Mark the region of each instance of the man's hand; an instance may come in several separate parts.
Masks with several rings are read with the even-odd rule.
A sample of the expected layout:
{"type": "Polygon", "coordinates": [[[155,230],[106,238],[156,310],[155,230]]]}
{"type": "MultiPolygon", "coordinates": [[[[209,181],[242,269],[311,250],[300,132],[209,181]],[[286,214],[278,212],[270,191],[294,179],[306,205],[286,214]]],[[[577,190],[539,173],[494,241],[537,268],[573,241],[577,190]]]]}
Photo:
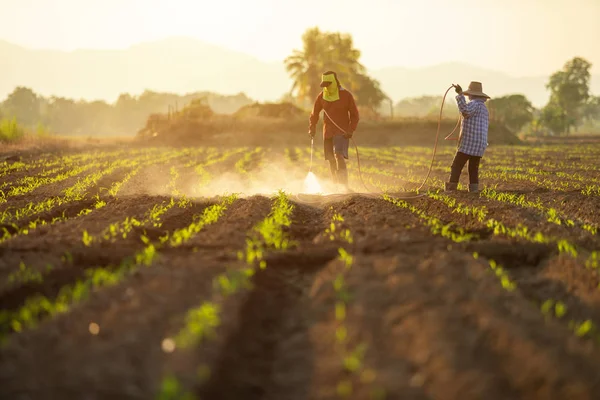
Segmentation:
{"type": "Polygon", "coordinates": [[[344,134],[344,138],[348,139],[352,138],[353,134],[353,132],[349,132],[344,134]]]}
{"type": "Polygon", "coordinates": [[[459,84],[455,84],[453,85],[455,88],[455,92],[458,94],[462,94],[463,91],[460,85],[459,84]]]}
{"type": "Polygon", "coordinates": [[[308,133],[311,138],[314,138],[315,134],[316,134],[315,130],[311,129],[309,129],[308,133]]]}

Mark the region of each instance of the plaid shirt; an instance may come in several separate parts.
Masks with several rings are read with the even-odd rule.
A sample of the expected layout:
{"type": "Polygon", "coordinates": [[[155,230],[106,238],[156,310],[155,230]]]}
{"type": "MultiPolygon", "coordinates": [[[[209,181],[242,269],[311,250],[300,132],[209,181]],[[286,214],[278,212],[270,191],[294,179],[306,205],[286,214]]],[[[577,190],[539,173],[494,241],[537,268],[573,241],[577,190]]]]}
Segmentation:
{"type": "Polygon", "coordinates": [[[474,99],[467,103],[463,94],[458,94],[456,99],[459,110],[463,117],[458,146],[458,151],[473,156],[482,157],[488,145],[488,135],[489,115],[483,99],[474,99]]]}

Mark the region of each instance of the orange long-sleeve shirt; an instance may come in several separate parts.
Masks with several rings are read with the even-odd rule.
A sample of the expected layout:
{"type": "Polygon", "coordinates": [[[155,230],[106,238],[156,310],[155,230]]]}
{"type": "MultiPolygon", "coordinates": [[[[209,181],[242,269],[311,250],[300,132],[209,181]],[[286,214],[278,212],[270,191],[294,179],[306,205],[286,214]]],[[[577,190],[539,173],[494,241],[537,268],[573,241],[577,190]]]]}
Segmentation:
{"type": "MultiPolygon", "coordinates": [[[[319,114],[324,109],[330,117],[334,120],[336,124],[346,132],[355,132],[359,121],[359,113],[354,98],[350,92],[344,88],[340,88],[339,93],[339,99],[332,102],[324,101],[322,91],[316,98],[309,120],[309,130],[314,131],[316,124],[319,119],[319,114]]],[[[327,139],[332,137],[336,134],[345,134],[333,124],[326,115],[324,115],[323,138],[327,139]]]]}

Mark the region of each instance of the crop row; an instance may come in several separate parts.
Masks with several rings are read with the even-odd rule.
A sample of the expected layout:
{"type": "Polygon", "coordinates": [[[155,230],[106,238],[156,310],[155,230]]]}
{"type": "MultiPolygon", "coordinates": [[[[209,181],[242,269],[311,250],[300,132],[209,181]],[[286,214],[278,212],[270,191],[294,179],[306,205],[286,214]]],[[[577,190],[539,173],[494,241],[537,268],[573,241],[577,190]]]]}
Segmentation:
{"type": "Polygon", "coordinates": [[[342,243],[338,249],[339,256],[337,261],[340,267],[332,282],[335,296],[334,313],[336,327],[334,340],[336,353],[340,356],[340,365],[342,369],[341,379],[337,382],[336,389],[337,395],[344,398],[352,397],[355,392],[357,384],[372,384],[371,393],[374,399],[384,398],[385,394],[383,389],[374,385],[375,371],[365,366],[365,356],[369,347],[368,343],[363,341],[354,346],[350,345],[349,340],[353,332],[350,331],[347,321],[348,310],[350,309],[352,295],[346,283],[347,276],[351,271],[354,261],[354,256],[351,249],[354,239],[350,230],[344,227],[344,218],[341,214],[334,212],[329,226],[324,233],[330,240],[342,243]]]}
{"type": "MultiPolygon", "coordinates": [[[[505,182],[518,181],[530,182],[545,188],[562,191],[571,190],[581,190],[582,194],[591,195],[600,194],[600,180],[595,178],[580,174],[576,171],[565,172],[558,165],[556,171],[549,171],[546,165],[542,164],[543,169],[538,169],[526,166],[516,166],[507,162],[500,163],[486,156],[482,164],[480,175],[482,179],[500,180],[505,182]]],[[[362,169],[366,172],[377,172],[377,167],[370,168],[372,164],[382,164],[386,166],[385,175],[401,177],[393,171],[400,170],[406,180],[412,181],[411,177],[416,175],[422,179],[423,174],[430,166],[431,161],[429,157],[408,154],[390,149],[375,149],[365,148],[361,150],[362,158],[366,164],[362,169]]],[[[435,160],[432,173],[447,176],[450,171],[451,160],[443,161],[439,157],[435,160]]],[[[581,171],[589,171],[589,168],[581,168],[581,171]]]]}
{"type": "Polygon", "coordinates": [[[3,178],[3,182],[0,186],[1,190],[11,182],[10,175],[19,172],[27,172],[41,168],[47,170],[57,168],[69,169],[69,168],[92,161],[98,161],[111,158],[120,158],[124,156],[136,155],[143,150],[133,150],[131,151],[121,150],[110,152],[85,152],[58,157],[51,155],[42,155],[29,162],[23,162],[19,161],[11,163],[5,161],[0,164],[0,178],[3,178]]]}
{"type": "MultiPolygon", "coordinates": [[[[5,241],[15,236],[27,234],[38,226],[54,224],[69,219],[64,214],[50,219],[40,218],[21,226],[16,223],[25,218],[48,212],[59,206],[82,200],[88,189],[97,183],[99,179],[120,167],[133,169],[120,181],[114,182],[108,191],[109,197],[116,197],[123,184],[136,174],[139,169],[151,165],[167,162],[172,159],[180,156],[176,153],[166,153],[158,158],[152,158],[151,153],[139,159],[126,159],[112,163],[112,165],[107,164],[105,169],[93,173],[85,177],[63,191],[62,196],[48,197],[37,202],[31,202],[15,210],[7,209],[0,213],[0,222],[12,226],[12,232],[3,227],[3,234],[0,242],[5,241]]],[[[106,202],[97,194],[92,207],[82,209],[77,216],[86,215],[95,210],[105,206],[106,202]]]]}
{"type": "MultiPolygon", "coordinates": [[[[249,231],[246,238],[246,247],[238,252],[238,259],[244,262],[245,267],[241,269],[230,269],[214,278],[213,287],[222,300],[242,290],[251,288],[250,279],[255,273],[256,268],[263,269],[268,267],[264,257],[268,251],[284,251],[294,244],[286,235],[285,228],[290,226],[293,207],[286,194],[280,191],[274,200],[269,214],[249,231]]],[[[197,306],[192,308],[186,312],[184,324],[179,331],[163,340],[163,349],[169,352],[177,350],[185,351],[204,342],[214,339],[216,330],[220,325],[222,309],[217,302],[210,300],[205,300],[197,306]]],[[[167,372],[164,376],[158,398],[163,399],[170,399],[181,398],[194,399],[193,395],[184,388],[172,372],[167,372]]],[[[201,365],[197,367],[201,373],[200,380],[205,380],[210,373],[210,367],[201,365]]]]}
{"type": "Polygon", "coordinates": [[[572,219],[562,214],[554,208],[548,207],[541,202],[539,198],[535,201],[528,200],[525,195],[499,191],[493,188],[486,188],[481,191],[481,196],[494,200],[515,205],[522,208],[528,208],[536,210],[542,213],[546,218],[548,222],[558,225],[562,225],[572,227],[576,226],[581,229],[593,235],[598,234],[598,225],[578,220],[572,219]]]}
{"type": "MultiPolygon", "coordinates": [[[[98,245],[104,242],[115,242],[119,239],[125,239],[134,228],[147,227],[159,228],[161,225],[160,219],[162,215],[177,204],[181,208],[187,207],[192,203],[184,197],[180,198],[177,203],[173,196],[167,204],[161,201],[152,204],[146,213],[146,216],[140,220],[130,216],[126,216],[124,220],[108,224],[99,234],[95,236],[91,234],[85,229],[82,233],[82,243],[88,247],[94,244],[98,245]]],[[[2,242],[20,235],[25,235],[39,226],[50,225],[69,220],[64,214],[62,216],[56,217],[49,221],[39,218],[20,228],[15,226],[16,230],[12,235],[4,228],[5,235],[0,241],[2,242]]],[[[19,270],[9,277],[10,284],[22,284],[32,280],[41,282],[42,278],[42,274],[31,266],[27,266],[21,262],[19,270]]],[[[104,207],[107,205],[106,201],[101,200],[98,194],[96,200],[92,207],[82,209],[77,215],[77,217],[87,215],[93,211],[104,207]]],[[[115,196],[124,182],[131,178],[131,172],[121,181],[114,183],[109,193],[111,196],[115,196]]],[[[52,265],[47,265],[44,272],[48,273],[56,267],[52,265]]],[[[172,186],[175,182],[171,181],[168,185],[172,186]]],[[[65,265],[68,261],[68,256],[64,261],[65,265]]],[[[161,162],[160,158],[157,162],[161,162]]],[[[135,169],[142,168],[140,166],[135,169]]]]}
{"type": "MultiPolygon", "coordinates": [[[[141,267],[152,265],[159,256],[160,250],[166,246],[175,248],[191,238],[207,225],[217,222],[228,206],[235,200],[236,196],[232,195],[225,198],[220,202],[205,209],[202,214],[195,216],[193,222],[187,226],[176,230],[163,236],[156,240],[151,240],[143,234],[139,239],[144,243],[144,247],[122,260],[119,265],[101,266],[85,270],[85,277],[74,283],[67,284],[61,287],[56,297],[50,298],[40,294],[27,298],[23,306],[15,311],[4,310],[0,312],[0,333],[6,335],[11,332],[19,332],[26,328],[33,328],[45,315],[52,316],[68,311],[72,305],[80,302],[87,298],[91,291],[116,284],[141,267]]],[[[157,222],[156,218],[150,218],[153,224],[157,222]]]]}
{"type": "MultiPolygon", "coordinates": [[[[486,219],[487,212],[484,206],[475,210],[458,203],[454,198],[439,194],[429,194],[438,200],[443,202],[457,212],[473,216],[494,230],[494,234],[512,237],[519,237],[534,242],[551,243],[553,240],[538,232],[534,234],[528,232],[526,228],[519,226],[515,228],[507,228],[495,219],[486,219]]],[[[386,195],[385,199],[398,206],[409,210],[419,217],[425,225],[429,226],[432,233],[446,237],[456,242],[461,242],[468,239],[462,233],[460,228],[453,227],[453,223],[444,225],[440,222],[431,223],[437,218],[427,215],[424,211],[405,201],[393,198],[386,195]]],[[[567,325],[578,337],[591,337],[600,343],[600,331],[590,319],[582,321],[569,320],[567,325]]],[[[489,266],[498,278],[503,288],[512,292],[517,288],[517,284],[508,274],[505,269],[492,259],[488,259],[489,266]]],[[[549,298],[543,303],[538,304],[545,315],[549,315],[551,306],[555,308],[555,318],[562,318],[566,313],[566,306],[549,298]]],[[[567,241],[563,239],[555,241],[559,252],[564,253],[576,258],[578,254],[574,246],[567,241]]],[[[598,267],[600,256],[599,252],[593,251],[586,262],[587,267],[598,267]]],[[[475,252],[472,257],[479,258],[479,254],[475,252]]]]}
{"type": "MultiPolygon", "coordinates": [[[[455,212],[468,215],[472,214],[489,229],[496,235],[500,235],[512,238],[519,238],[534,243],[555,244],[559,253],[564,253],[574,258],[578,258],[578,255],[583,251],[574,244],[565,238],[556,238],[550,237],[539,231],[533,231],[521,223],[517,223],[516,226],[509,226],[494,218],[487,218],[487,210],[485,206],[478,207],[476,213],[473,212],[474,207],[465,205],[457,201],[455,198],[442,193],[429,193],[429,196],[441,202],[451,209],[455,212]]],[[[588,257],[593,257],[594,251],[588,251],[588,257]]]]}

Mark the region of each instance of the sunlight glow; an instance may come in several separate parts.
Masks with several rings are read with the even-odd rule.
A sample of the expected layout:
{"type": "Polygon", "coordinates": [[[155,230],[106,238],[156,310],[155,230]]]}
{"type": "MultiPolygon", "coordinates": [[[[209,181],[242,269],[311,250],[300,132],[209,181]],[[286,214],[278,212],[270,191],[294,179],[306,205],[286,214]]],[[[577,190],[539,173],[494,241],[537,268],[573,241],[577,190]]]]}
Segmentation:
{"type": "Polygon", "coordinates": [[[90,323],[88,327],[89,331],[92,335],[98,335],[100,330],[100,328],[98,324],[93,322],[91,323],[90,323]]]}
{"type": "MultiPolygon", "coordinates": [[[[448,62],[458,61],[506,72],[518,76],[550,74],[568,58],[579,55],[598,65],[600,57],[595,40],[600,32],[598,21],[600,6],[599,0],[574,0],[567,2],[556,0],[505,0],[501,2],[465,0],[424,0],[417,2],[394,0],[376,0],[369,2],[369,7],[363,7],[356,2],[306,0],[301,3],[271,0],[226,0],[215,2],[184,0],[161,1],[157,0],[108,0],[100,1],[62,0],[38,0],[16,1],[0,0],[0,8],[7,17],[0,26],[0,39],[28,47],[69,50],[81,48],[124,49],[134,44],[177,36],[192,37],[215,45],[250,54],[265,61],[280,63],[292,50],[301,46],[301,36],[307,28],[318,26],[324,30],[347,32],[352,34],[357,46],[363,54],[362,61],[369,68],[384,68],[390,66],[417,68],[448,62]],[[454,46],[449,31],[456,38],[469,37],[470,46],[454,46]],[[491,35],[472,35],[474,26],[482,26],[491,35]],[[552,43],[552,51],[548,51],[537,43],[552,43]],[[388,51],[401,43],[403,51],[388,51]],[[342,9],[344,18],[331,18],[342,9]],[[417,36],[420,40],[406,40],[417,36]]],[[[98,66],[99,70],[107,68],[112,71],[111,66],[98,66]]]]}
{"type": "Polygon", "coordinates": [[[173,339],[169,338],[166,338],[162,341],[161,346],[162,350],[167,353],[172,353],[175,349],[176,347],[175,342],[173,339]]]}
{"type": "Polygon", "coordinates": [[[305,193],[314,194],[321,194],[324,192],[323,191],[320,184],[319,183],[317,178],[314,173],[310,172],[308,172],[304,182],[304,187],[305,193]]]}

